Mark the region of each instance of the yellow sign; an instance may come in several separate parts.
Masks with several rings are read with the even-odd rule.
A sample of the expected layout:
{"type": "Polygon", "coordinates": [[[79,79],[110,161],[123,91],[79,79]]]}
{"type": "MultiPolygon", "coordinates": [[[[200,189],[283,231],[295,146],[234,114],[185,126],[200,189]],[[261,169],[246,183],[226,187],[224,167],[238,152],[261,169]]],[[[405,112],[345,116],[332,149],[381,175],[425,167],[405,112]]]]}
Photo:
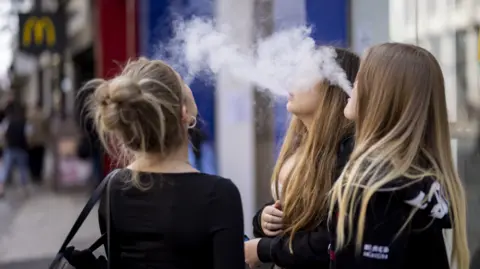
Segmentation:
{"type": "Polygon", "coordinates": [[[40,18],[36,17],[37,16],[32,16],[25,21],[23,28],[23,34],[22,43],[23,47],[30,47],[32,44],[32,32],[34,39],[34,44],[38,46],[44,44],[44,41],[48,47],[53,47],[56,42],[56,34],[55,27],[52,21],[49,17],[44,16],[40,18]]]}

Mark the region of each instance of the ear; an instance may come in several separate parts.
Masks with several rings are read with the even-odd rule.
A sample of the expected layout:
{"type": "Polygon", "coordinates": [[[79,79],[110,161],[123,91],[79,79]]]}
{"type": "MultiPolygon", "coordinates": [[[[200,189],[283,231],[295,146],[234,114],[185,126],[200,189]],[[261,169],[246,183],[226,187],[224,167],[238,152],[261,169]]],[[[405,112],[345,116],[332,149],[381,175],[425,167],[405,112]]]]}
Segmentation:
{"type": "Polygon", "coordinates": [[[184,105],[186,104],[182,105],[182,121],[185,123],[189,123],[190,119],[186,105],[184,105]]]}

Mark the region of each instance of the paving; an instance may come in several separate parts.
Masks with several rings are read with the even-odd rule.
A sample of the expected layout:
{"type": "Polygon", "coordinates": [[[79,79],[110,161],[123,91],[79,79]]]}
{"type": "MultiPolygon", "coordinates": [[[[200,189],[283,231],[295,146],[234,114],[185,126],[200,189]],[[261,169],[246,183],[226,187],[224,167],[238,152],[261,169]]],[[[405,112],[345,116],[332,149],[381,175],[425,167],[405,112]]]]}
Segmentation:
{"type": "MultiPolygon", "coordinates": [[[[0,268],[4,269],[17,268],[27,269],[34,268],[46,268],[45,264],[51,261],[87,200],[87,195],[83,193],[65,194],[55,194],[50,191],[40,190],[26,197],[19,192],[9,193],[7,199],[0,201],[0,268]]],[[[96,210],[94,209],[78,233],[72,244],[80,248],[87,248],[99,235],[96,210]]]]}

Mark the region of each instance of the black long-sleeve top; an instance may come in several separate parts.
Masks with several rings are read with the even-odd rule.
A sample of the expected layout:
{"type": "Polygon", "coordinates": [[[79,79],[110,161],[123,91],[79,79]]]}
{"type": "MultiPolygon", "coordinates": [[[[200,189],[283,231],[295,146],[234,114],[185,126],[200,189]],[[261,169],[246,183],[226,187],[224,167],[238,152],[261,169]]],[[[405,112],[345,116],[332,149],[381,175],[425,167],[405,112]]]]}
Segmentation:
{"type": "MultiPolygon", "coordinates": [[[[330,250],[331,264],[331,269],[422,269],[428,268],[443,269],[450,269],[442,230],[451,228],[448,203],[443,196],[439,183],[430,177],[425,179],[406,188],[394,191],[378,191],[370,200],[367,210],[364,234],[360,252],[356,252],[354,242],[351,242],[339,251],[330,250]],[[417,210],[410,222],[409,218],[414,208],[417,210]],[[404,223],[409,224],[400,232],[404,223]],[[427,197],[427,202],[422,202],[424,197],[427,197]]],[[[330,224],[331,238],[331,246],[335,246],[336,230],[336,219],[330,224]]],[[[356,239],[356,233],[351,237],[356,239]]]]}
{"type": "MultiPolygon", "coordinates": [[[[315,268],[317,269],[328,268],[330,262],[329,251],[330,235],[325,221],[313,230],[306,230],[297,232],[292,243],[293,255],[290,251],[289,246],[290,235],[281,235],[274,237],[267,237],[263,232],[261,225],[261,216],[264,206],[256,214],[253,219],[253,231],[255,236],[263,238],[259,242],[257,249],[257,253],[260,260],[265,263],[272,262],[278,266],[289,269],[304,269],[315,268]]],[[[336,173],[337,178],[345,166],[353,149],[354,143],[354,136],[347,136],[340,144],[337,156],[336,173]]],[[[265,206],[273,204],[273,202],[266,205],[265,206]]]]}
{"type": "MultiPolygon", "coordinates": [[[[127,169],[118,171],[112,178],[110,193],[111,227],[109,256],[112,268],[139,269],[151,268],[174,269],[208,268],[215,269],[244,269],[244,234],[242,205],[239,192],[235,185],[228,179],[201,173],[148,173],[140,172],[139,177],[144,184],[152,183],[147,190],[142,190],[132,187],[126,187],[124,180],[131,178],[131,171],[127,169]]],[[[106,232],[106,202],[104,197],[99,208],[99,223],[102,234],[106,232]]]]}

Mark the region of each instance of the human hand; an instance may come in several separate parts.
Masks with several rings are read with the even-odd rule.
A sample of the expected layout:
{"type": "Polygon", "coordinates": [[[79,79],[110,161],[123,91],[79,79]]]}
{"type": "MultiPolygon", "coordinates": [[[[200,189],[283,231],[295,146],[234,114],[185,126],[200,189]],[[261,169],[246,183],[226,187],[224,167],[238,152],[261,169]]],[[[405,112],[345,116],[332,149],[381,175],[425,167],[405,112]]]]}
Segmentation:
{"type": "Polygon", "coordinates": [[[245,242],[244,245],[245,258],[245,262],[250,268],[254,268],[259,265],[261,264],[261,262],[258,257],[257,251],[257,247],[260,240],[258,237],[257,239],[253,239],[245,242]]]}
{"type": "Polygon", "coordinates": [[[282,231],[283,225],[282,221],[283,219],[283,212],[281,209],[281,205],[279,201],[272,205],[266,206],[263,210],[261,216],[261,223],[262,231],[268,236],[275,236],[279,235],[282,231]]]}

